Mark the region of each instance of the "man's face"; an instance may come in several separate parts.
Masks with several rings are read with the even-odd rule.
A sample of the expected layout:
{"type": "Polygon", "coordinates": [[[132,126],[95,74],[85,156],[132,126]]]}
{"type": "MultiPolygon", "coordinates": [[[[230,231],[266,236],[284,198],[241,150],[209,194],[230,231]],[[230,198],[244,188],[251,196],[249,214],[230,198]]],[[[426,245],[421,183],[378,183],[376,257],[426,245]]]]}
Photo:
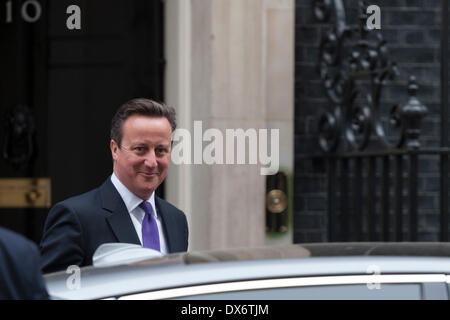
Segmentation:
{"type": "Polygon", "coordinates": [[[114,163],[114,172],[121,182],[132,192],[137,196],[145,200],[149,198],[154,190],[161,184],[167,173],[170,161],[171,141],[171,136],[172,132],[170,122],[164,117],[153,117],[138,115],[132,115],[123,123],[123,135],[120,149],[115,141],[111,140],[110,146],[114,163]]]}

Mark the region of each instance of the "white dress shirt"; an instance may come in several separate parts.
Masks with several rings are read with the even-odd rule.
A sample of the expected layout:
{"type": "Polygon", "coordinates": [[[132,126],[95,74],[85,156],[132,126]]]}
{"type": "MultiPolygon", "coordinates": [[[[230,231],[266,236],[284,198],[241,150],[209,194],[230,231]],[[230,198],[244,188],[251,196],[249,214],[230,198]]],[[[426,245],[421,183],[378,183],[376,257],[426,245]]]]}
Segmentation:
{"type": "MultiPolygon", "coordinates": [[[[138,206],[143,200],[130,191],[117,177],[114,173],[111,176],[111,181],[119,193],[130,215],[131,219],[140,241],[142,246],[142,223],[145,213],[143,209],[138,206]]],[[[167,242],[166,242],[161,219],[160,215],[158,215],[155,204],[155,196],[153,191],[151,198],[146,200],[151,204],[157,224],[159,232],[160,248],[161,253],[167,254],[167,242]]]]}

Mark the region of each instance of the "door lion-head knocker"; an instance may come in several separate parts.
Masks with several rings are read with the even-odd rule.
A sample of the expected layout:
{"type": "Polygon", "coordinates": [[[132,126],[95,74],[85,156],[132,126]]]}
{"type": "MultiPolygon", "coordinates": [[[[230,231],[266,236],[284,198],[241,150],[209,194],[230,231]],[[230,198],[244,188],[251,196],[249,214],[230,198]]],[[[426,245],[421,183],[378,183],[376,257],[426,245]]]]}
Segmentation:
{"type": "Polygon", "coordinates": [[[19,104],[11,108],[6,112],[4,120],[4,138],[2,154],[5,160],[16,169],[23,169],[29,166],[34,152],[34,144],[33,139],[35,131],[35,127],[34,118],[30,110],[27,106],[19,104]]]}

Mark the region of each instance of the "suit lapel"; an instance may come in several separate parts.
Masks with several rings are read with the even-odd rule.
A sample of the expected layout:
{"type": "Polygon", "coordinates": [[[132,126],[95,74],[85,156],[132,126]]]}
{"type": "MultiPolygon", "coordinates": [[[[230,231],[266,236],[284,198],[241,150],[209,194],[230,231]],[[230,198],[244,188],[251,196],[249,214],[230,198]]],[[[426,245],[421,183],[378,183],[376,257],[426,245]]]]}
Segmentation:
{"type": "Polygon", "coordinates": [[[141,244],[126,207],[120,195],[112,183],[109,177],[101,188],[102,205],[103,209],[113,213],[108,217],[106,219],[112,230],[112,231],[119,242],[124,243],[141,244]]]}
{"type": "Polygon", "coordinates": [[[172,216],[169,211],[168,209],[160,199],[159,197],[155,195],[155,206],[156,204],[158,214],[161,216],[162,222],[164,229],[166,237],[168,252],[170,253],[174,251],[174,244],[176,233],[175,235],[176,230],[174,229],[175,221],[172,221],[172,216]]]}

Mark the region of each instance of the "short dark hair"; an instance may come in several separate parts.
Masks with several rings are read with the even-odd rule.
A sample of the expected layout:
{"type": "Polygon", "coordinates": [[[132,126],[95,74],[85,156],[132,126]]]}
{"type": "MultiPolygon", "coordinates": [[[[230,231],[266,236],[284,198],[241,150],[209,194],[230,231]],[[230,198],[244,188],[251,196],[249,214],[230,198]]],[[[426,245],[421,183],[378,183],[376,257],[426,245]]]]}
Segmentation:
{"type": "Polygon", "coordinates": [[[144,98],[135,98],[124,103],[116,112],[112,119],[110,136],[118,145],[120,149],[121,145],[121,141],[123,136],[123,124],[129,117],[136,114],[152,117],[164,117],[169,121],[173,133],[176,128],[176,114],[175,109],[162,103],[144,98]]]}

